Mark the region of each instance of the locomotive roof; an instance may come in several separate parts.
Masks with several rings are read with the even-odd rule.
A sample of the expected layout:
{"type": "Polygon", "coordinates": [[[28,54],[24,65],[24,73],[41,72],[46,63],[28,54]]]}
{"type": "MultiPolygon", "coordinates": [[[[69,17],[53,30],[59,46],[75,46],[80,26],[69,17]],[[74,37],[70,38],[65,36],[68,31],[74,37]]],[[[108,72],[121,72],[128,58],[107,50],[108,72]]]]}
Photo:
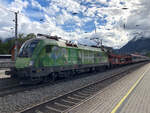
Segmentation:
{"type": "Polygon", "coordinates": [[[52,39],[44,38],[36,38],[40,40],[41,40],[47,45],[55,45],[60,47],[71,48],[80,49],[84,50],[97,51],[102,51],[101,48],[92,47],[88,46],[81,45],[77,45],[77,47],[69,46],[67,46],[65,42],[61,41],[57,41],[52,39]]]}

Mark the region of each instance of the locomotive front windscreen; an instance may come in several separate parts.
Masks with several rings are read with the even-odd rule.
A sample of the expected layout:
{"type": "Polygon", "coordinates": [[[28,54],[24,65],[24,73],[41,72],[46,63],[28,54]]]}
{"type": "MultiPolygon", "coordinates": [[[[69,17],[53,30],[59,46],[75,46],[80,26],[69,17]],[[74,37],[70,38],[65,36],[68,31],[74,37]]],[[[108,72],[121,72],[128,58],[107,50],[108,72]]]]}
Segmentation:
{"type": "Polygon", "coordinates": [[[24,43],[20,49],[19,53],[19,57],[31,57],[35,48],[39,42],[41,40],[30,40],[32,41],[28,41],[24,43]]]}

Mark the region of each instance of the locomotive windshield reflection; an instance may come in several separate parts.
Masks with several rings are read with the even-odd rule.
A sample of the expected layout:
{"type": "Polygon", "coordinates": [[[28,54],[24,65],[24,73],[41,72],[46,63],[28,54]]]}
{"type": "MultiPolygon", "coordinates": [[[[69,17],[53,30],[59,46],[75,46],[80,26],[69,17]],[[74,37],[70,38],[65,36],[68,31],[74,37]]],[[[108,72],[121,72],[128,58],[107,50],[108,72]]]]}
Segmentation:
{"type": "Polygon", "coordinates": [[[31,40],[26,42],[22,45],[22,46],[19,52],[19,57],[31,57],[35,48],[39,42],[41,40],[31,40]]]}

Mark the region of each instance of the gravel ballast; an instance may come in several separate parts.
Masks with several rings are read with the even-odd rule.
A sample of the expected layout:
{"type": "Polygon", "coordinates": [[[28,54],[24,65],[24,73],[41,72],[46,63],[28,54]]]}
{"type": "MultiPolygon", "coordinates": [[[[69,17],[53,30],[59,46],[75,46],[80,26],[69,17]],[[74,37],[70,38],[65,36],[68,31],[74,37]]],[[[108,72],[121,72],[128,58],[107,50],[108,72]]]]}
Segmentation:
{"type": "MultiPolygon", "coordinates": [[[[49,100],[55,97],[59,96],[76,89],[91,83],[93,82],[93,83],[100,80],[101,79],[105,76],[108,75],[112,75],[114,73],[119,72],[126,68],[129,69],[135,65],[130,65],[132,66],[124,67],[117,69],[109,70],[109,71],[97,74],[92,74],[94,75],[84,77],[77,79],[64,82],[61,82],[57,84],[54,84],[49,86],[41,87],[43,88],[34,89],[30,91],[20,92],[12,95],[8,95],[4,97],[0,97],[0,113],[14,113],[14,112],[22,110],[32,106],[41,102],[49,100]]],[[[138,65],[137,63],[136,65],[138,65]]]]}

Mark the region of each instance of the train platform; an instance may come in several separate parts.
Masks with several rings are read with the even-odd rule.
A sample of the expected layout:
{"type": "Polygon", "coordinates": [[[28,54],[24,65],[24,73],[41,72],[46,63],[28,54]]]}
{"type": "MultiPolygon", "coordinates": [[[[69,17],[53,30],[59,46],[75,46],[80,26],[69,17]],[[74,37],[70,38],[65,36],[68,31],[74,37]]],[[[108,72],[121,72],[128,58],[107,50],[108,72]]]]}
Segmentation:
{"type": "Polygon", "coordinates": [[[70,109],[68,113],[150,113],[150,63],[149,63],[134,71],[128,74],[117,81],[108,86],[97,93],[91,97],[86,100],[82,101],[79,105],[74,107],[70,109]]]}

